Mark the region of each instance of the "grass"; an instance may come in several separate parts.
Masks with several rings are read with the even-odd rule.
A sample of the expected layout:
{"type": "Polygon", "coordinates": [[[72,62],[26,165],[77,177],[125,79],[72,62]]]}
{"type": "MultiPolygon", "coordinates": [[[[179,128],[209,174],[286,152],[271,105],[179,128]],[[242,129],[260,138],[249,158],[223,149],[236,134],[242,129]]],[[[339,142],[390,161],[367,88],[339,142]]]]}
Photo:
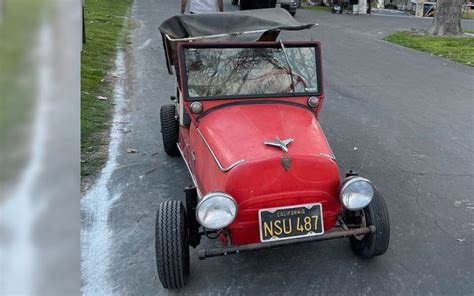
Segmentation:
{"type": "Polygon", "coordinates": [[[37,41],[37,36],[42,18],[47,15],[48,6],[45,0],[5,0],[0,10],[0,120],[0,184],[8,181],[15,177],[27,158],[29,146],[27,142],[32,136],[28,133],[31,129],[34,103],[35,73],[36,67],[33,57],[34,53],[32,48],[37,41]]]}
{"type": "Polygon", "coordinates": [[[384,38],[387,41],[400,45],[436,55],[469,66],[474,67],[474,37],[458,36],[427,36],[419,33],[411,32],[397,32],[389,35],[384,38]]]}
{"type": "Polygon", "coordinates": [[[465,12],[463,13],[461,17],[463,18],[461,19],[474,19],[474,10],[471,10],[469,13],[465,12]]]}
{"type": "Polygon", "coordinates": [[[326,12],[331,12],[331,9],[329,7],[323,6],[314,6],[306,4],[304,4],[303,7],[304,9],[313,10],[321,11],[326,12]]]}
{"type": "Polygon", "coordinates": [[[107,73],[113,69],[115,56],[117,49],[126,45],[129,24],[128,17],[132,0],[85,0],[85,24],[86,40],[81,55],[81,178],[95,175],[104,164],[106,160],[107,152],[109,123],[113,104],[112,87],[111,79],[107,78],[107,73]],[[98,100],[98,96],[106,97],[108,100],[98,100]]]}

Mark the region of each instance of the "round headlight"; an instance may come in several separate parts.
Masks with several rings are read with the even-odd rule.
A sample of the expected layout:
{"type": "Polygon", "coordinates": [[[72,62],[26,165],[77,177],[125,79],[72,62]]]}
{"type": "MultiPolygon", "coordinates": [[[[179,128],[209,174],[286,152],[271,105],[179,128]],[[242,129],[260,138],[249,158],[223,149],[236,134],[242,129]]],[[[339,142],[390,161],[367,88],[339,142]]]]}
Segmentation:
{"type": "Polygon", "coordinates": [[[196,208],[196,216],[197,220],[203,227],[214,230],[223,228],[231,224],[234,220],[236,216],[237,210],[237,206],[235,200],[229,195],[225,193],[221,192],[211,192],[203,197],[199,202],[196,208]]]}
{"type": "Polygon", "coordinates": [[[350,177],[343,182],[340,193],[341,200],[344,206],[349,210],[359,210],[367,206],[371,201],[373,197],[374,193],[374,188],[371,182],[365,178],[359,177],[350,177]]]}

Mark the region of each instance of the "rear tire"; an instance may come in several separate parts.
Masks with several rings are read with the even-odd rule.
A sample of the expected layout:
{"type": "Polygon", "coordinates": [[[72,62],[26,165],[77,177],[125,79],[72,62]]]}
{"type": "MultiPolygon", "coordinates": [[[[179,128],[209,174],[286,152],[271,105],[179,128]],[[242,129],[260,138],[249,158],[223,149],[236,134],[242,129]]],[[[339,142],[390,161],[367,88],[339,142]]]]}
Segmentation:
{"type": "Polygon", "coordinates": [[[178,140],[179,130],[178,122],[176,118],[176,109],[175,105],[171,104],[167,104],[161,106],[160,112],[161,130],[164,149],[167,154],[171,156],[179,155],[179,151],[177,145],[178,140]]]}
{"type": "Polygon", "coordinates": [[[184,206],[178,201],[165,201],[160,204],[157,214],[155,232],[155,241],[156,261],[159,278],[164,288],[171,289],[181,288],[185,285],[189,272],[190,259],[189,258],[188,231],[184,206]]]}
{"type": "Polygon", "coordinates": [[[383,198],[381,194],[375,191],[373,199],[367,207],[362,210],[365,220],[366,228],[372,225],[376,227],[376,232],[372,234],[365,234],[362,238],[354,237],[350,237],[350,242],[351,248],[355,254],[364,258],[370,258],[384,254],[388,248],[390,236],[389,216],[387,208],[383,198]]]}

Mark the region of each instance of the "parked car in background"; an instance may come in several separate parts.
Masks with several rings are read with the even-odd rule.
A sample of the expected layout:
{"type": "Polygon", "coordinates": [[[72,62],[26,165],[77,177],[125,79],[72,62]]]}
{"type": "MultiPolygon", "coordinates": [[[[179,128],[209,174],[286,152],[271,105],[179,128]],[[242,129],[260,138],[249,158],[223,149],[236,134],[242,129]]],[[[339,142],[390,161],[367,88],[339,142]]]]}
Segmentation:
{"type": "Polygon", "coordinates": [[[278,2],[281,6],[283,8],[287,10],[293,16],[295,16],[298,5],[298,1],[296,0],[278,0],[278,2]]]}
{"type": "MultiPolygon", "coordinates": [[[[271,8],[275,8],[279,3],[281,7],[287,10],[292,16],[295,16],[298,5],[298,0],[271,0],[270,7],[271,8]]],[[[254,0],[232,0],[232,4],[235,5],[239,5],[243,1],[256,1],[254,0]]]]}

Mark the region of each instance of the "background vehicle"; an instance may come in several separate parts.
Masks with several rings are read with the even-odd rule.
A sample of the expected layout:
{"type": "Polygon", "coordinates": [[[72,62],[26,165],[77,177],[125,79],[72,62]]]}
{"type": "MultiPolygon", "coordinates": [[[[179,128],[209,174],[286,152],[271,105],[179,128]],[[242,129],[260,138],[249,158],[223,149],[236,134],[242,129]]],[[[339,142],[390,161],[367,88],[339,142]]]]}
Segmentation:
{"type": "Polygon", "coordinates": [[[390,231],[388,213],[383,198],[370,181],[351,171],[341,181],[337,163],[318,120],[324,98],[320,43],[312,41],[286,42],[276,40],[280,30],[298,30],[311,28],[313,24],[299,24],[284,11],[279,9],[172,17],[160,25],[169,73],[175,69],[177,77],[177,96],[172,98],[175,104],[163,105],[160,114],[164,150],[168,155],[182,155],[195,184],[186,188],[185,205],[178,200],[162,202],[157,212],[155,243],[158,274],[164,288],[178,288],[184,286],[189,269],[189,246],[198,247],[202,236],[222,240],[222,247],[198,251],[200,259],[292,244],[343,238],[349,238],[354,253],[367,259],[385,253],[388,247],[390,231]],[[216,22],[227,26],[213,26],[216,22]]]}
{"type": "Polygon", "coordinates": [[[295,16],[298,5],[298,1],[296,0],[278,0],[278,2],[281,6],[281,8],[283,8],[287,10],[293,16],[295,16]]]}
{"type": "MultiPolygon", "coordinates": [[[[277,4],[280,4],[281,8],[283,8],[287,10],[292,16],[295,16],[298,5],[298,0],[271,0],[271,7],[274,8],[275,8],[277,4]]],[[[232,0],[232,4],[235,5],[239,5],[239,2],[244,1],[254,1],[252,0],[232,0]]]]}

